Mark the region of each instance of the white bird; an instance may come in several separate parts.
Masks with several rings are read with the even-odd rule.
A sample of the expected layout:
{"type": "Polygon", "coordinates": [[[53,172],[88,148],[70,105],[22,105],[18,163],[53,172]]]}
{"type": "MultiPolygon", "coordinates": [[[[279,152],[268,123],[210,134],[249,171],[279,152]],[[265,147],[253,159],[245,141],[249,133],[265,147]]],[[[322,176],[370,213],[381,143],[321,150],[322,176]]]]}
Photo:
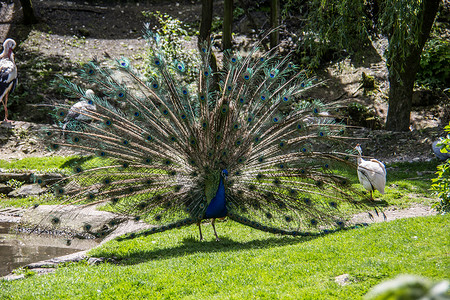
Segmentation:
{"type": "Polygon", "coordinates": [[[357,163],[358,165],[357,170],[358,178],[360,182],[366,190],[370,191],[370,199],[374,200],[373,199],[373,191],[378,190],[382,195],[384,192],[386,181],[386,172],[385,165],[379,161],[375,159],[371,159],[368,161],[362,159],[362,150],[359,143],[355,148],[358,152],[357,163]]]}
{"type": "Polygon", "coordinates": [[[64,122],[63,129],[65,130],[70,121],[74,121],[87,122],[92,121],[91,114],[96,111],[96,107],[90,98],[96,94],[90,89],[85,91],[85,96],[81,98],[81,100],[73,105],[69,110],[65,118],[64,117],[64,122]]]}
{"type": "Polygon", "coordinates": [[[450,152],[448,152],[444,153],[440,150],[444,148],[444,144],[443,146],[442,141],[441,139],[432,143],[432,149],[438,159],[444,161],[450,158],[450,152]],[[439,147],[438,145],[439,143],[439,147]]]}
{"type": "Polygon", "coordinates": [[[3,44],[3,51],[0,55],[0,100],[4,107],[5,112],[5,116],[4,121],[8,123],[8,112],[7,107],[8,97],[9,93],[13,92],[16,86],[17,82],[17,68],[15,64],[13,50],[16,46],[16,42],[12,39],[6,39],[3,44]]]}

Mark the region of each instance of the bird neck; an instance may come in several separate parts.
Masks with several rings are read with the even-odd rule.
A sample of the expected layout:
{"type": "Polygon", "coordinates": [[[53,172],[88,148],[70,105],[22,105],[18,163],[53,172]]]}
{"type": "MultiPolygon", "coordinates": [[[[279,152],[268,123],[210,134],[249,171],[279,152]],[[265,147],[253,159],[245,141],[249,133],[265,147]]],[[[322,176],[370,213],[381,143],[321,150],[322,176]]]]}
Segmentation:
{"type": "Polygon", "coordinates": [[[362,153],[360,149],[357,149],[358,153],[357,160],[357,164],[359,164],[363,161],[364,161],[362,158],[362,153]]]}
{"type": "Polygon", "coordinates": [[[205,218],[218,218],[226,216],[227,214],[226,202],[225,187],[223,179],[221,175],[220,179],[216,194],[209,204],[206,211],[205,218]]]}

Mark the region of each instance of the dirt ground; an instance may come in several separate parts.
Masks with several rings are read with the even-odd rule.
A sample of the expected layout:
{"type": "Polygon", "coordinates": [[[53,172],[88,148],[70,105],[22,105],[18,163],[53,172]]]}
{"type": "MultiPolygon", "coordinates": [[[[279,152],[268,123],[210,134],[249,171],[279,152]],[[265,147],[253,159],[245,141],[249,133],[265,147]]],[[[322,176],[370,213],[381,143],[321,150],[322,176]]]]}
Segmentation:
{"type": "MultiPolygon", "coordinates": [[[[29,93],[41,94],[42,99],[49,99],[44,91],[39,90],[39,84],[49,79],[29,78],[27,72],[31,64],[37,64],[41,60],[52,58],[53,65],[45,68],[51,77],[53,73],[73,74],[76,64],[87,61],[95,57],[100,58],[128,56],[135,64],[142,64],[146,43],[142,36],[143,23],[151,21],[142,15],[142,11],[160,11],[189,24],[198,24],[201,10],[201,1],[99,1],[32,1],[40,23],[32,26],[22,26],[22,11],[18,0],[1,2],[0,17],[0,42],[10,36],[18,41],[16,52],[16,60],[19,67],[19,85],[29,93]],[[36,80],[33,85],[28,82],[36,80]]],[[[337,100],[359,103],[366,107],[383,123],[387,112],[387,93],[388,89],[387,72],[383,55],[387,41],[379,40],[373,42],[373,46],[364,55],[330,63],[318,72],[318,78],[324,83],[319,87],[308,92],[306,97],[318,98],[326,102],[337,100]],[[375,77],[377,89],[366,94],[364,89],[359,89],[362,72],[375,77]]],[[[411,131],[398,133],[371,129],[363,127],[350,130],[350,134],[356,138],[351,144],[361,143],[365,155],[376,158],[385,162],[402,161],[420,161],[434,158],[431,148],[431,143],[444,134],[443,128],[450,120],[450,108],[442,104],[414,107],[411,117],[411,131]]],[[[29,115],[34,113],[34,108],[20,103],[13,104],[10,110],[17,121],[9,125],[3,123],[0,127],[0,159],[13,159],[31,156],[51,155],[35,135],[43,125],[34,123],[29,115]],[[22,115],[14,114],[14,110],[18,111],[22,115]]],[[[235,45],[249,43],[246,34],[252,32],[245,17],[235,25],[235,45]]],[[[217,1],[214,9],[215,15],[222,15],[222,1],[217,1]]],[[[187,46],[195,47],[195,41],[191,41],[187,46]]]]}

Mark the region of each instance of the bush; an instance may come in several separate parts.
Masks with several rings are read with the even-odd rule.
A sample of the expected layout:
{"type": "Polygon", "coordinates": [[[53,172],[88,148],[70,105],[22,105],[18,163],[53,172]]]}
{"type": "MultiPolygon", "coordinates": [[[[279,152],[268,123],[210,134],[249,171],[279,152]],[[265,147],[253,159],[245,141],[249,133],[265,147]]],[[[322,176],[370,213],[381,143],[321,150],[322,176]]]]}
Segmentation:
{"type": "Polygon", "coordinates": [[[419,70],[417,74],[416,83],[420,86],[427,88],[445,88],[450,74],[450,42],[442,37],[437,37],[429,40],[426,44],[422,52],[419,70]]]}
{"type": "MultiPolygon", "coordinates": [[[[447,161],[437,167],[437,178],[432,179],[433,183],[431,189],[435,191],[438,196],[441,200],[433,206],[439,211],[442,212],[450,212],[450,159],[447,159],[447,161]]],[[[446,146],[442,148],[440,152],[450,152],[450,134],[438,145],[442,145],[446,146]]],[[[450,123],[445,127],[445,131],[450,133],[450,123]]]]}

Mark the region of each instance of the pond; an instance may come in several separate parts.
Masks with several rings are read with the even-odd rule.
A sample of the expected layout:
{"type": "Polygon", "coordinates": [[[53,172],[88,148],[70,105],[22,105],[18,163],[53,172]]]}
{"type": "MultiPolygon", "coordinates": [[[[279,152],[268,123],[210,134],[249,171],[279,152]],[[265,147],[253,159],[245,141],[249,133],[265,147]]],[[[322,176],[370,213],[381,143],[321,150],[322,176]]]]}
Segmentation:
{"type": "Polygon", "coordinates": [[[67,245],[67,239],[44,234],[40,235],[23,233],[16,233],[12,231],[14,223],[0,222],[0,277],[9,274],[12,270],[28,264],[61,256],[92,248],[99,244],[100,240],[87,240],[73,239],[69,245],[67,245]]]}

